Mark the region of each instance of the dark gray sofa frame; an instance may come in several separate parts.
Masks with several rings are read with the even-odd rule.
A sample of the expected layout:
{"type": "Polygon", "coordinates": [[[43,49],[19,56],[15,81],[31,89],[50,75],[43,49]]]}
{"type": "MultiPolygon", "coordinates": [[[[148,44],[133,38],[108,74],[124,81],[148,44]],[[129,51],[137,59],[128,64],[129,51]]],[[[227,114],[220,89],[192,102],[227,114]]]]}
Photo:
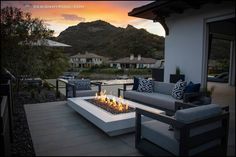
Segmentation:
{"type": "MultiPolygon", "coordinates": [[[[198,155],[219,155],[226,156],[227,152],[228,135],[229,125],[229,106],[222,108],[224,111],[221,115],[191,123],[189,124],[185,124],[175,120],[173,117],[171,117],[161,114],[156,114],[137,108],[136,109],[136,123],[135,130],[136,128],[135,137],[135,147],[141,152],[146,155],[153,156],[159,155],[164,156],[173,156],[173,154],[155,144],[154,144],[147,140],[142,138],[141,135],[141,115],[143,115],[154,119],[167,124],[173,125],[173,127],[177,128],[180,130],[179,153],[180,156],[187,156],[190,149],[211,141],[213,139],[220,138],[221,140],[221,146],[218,146],[203,152],[198,155]],[[208,124],[219,120],[222,120],[222,127],[218,128],[215,129],[199,135],[191,137],[189,136],[190,132],[190,128],[191,129],[195,127],[208,124]]],[[[193,106],[189,106],[185,103],[182,107],[186,108],[190,107],[194,107],[193,106]]],[[[181,103],[178,103],[178,104],[176,108],[181,107],[181,103]]]]}

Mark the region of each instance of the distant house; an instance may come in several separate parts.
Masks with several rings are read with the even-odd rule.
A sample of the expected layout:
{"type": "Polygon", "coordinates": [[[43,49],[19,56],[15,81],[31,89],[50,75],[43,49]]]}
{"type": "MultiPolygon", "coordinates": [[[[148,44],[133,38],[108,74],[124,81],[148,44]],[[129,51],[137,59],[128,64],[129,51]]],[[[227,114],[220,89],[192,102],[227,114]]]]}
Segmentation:
{"type": "Polygon", "coordinates": [[[72,69],[73,68],[88,68],[95,65],[99,65],[102,64],[102,63],[104,59],[105,58],[96,54],[86,52],[85,54],[81,54],[79,53],[70,57],[70,61],[72,69]]]}
{"type": "Polygon", "coordinates": [[[130,57],[127,57],[123,58],[113,61],[109,61],[110,67],[121,69],[122,68],[150,68],[154,67],[156,62],[157,62],[157,60],[152,58],[147,58],[141,57],[141,55],[136,56],[138,57],[134,57],[134,55],[130,55],[130,57]]]}

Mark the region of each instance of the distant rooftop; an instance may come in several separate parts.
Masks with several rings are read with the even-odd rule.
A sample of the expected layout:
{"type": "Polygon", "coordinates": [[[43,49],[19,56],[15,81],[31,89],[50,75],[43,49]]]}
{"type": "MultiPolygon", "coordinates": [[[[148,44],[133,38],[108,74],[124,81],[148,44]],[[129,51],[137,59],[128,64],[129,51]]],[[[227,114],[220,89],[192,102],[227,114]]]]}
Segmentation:
{"type": "Polygon", "coordinates": [[[100,56],[96,54],[92,53],[89,53],[87,52],[83,54],[79,53],[75,55],[71,56],[71,58],[105,58],[102,56],[100,56]]]}
{"type": "Polygon", "coordinates": [[[124,57],[126,58],[122,58],[114,61],[109,61],[109,63],[117,63],[130,64],[134,63],[143,64],[155,64],[157,60],[152,58],[148,58],[140,57],[140,59],[137,57],[132,58],[134,59],[130,59],[130,57],[124,57]]]}
{"type": "Polygon", "coordinates": [[[47,39],[42,39],[40,40],[39,40],[36,42],[31,43],[31,45],[36,46],[41,46],[56,47],[71,47],[71,46],[66,44],[51,40],[47,39]]]}

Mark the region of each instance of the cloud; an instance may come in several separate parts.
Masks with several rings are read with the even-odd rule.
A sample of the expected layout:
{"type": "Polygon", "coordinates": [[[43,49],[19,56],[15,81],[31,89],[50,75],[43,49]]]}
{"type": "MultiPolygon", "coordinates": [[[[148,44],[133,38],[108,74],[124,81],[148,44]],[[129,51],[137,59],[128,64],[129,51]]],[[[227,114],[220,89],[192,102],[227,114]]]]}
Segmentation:
{"type": "Polygon", "coordinates": [[[65,19],[63,20],[77,21],[83,21],[81,22],[85,21],[85,18],[77,16],[78,15],[70,14],[62,14],[61,16],[65,19]]]}
{"type": "Polygon", "coordinates": [[[146,29],[148,32],[159,35],[160,36],[164,36],[165,38],[165,31],[161,24],[159,22],[155,22],[155,24],[152,20],[138,19],[133,19],[135,20],[130,20],[128,23],[139,29],[142,28],[146,29]]]}
{"type": "Polygon", "coordinates": [[[149,22],[148,20],[144,19],[137,19],[139,18],[132,20],[128,21],[128,23],[135,26],[136,25],[142,25],[149,22]]]}

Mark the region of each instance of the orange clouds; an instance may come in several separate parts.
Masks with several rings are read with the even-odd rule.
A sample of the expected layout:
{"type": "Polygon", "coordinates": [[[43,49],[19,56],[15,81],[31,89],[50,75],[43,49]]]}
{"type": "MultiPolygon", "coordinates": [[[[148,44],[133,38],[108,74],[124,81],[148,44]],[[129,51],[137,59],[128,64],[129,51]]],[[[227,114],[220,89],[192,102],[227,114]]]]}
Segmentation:
{"type": "Polygon", "coordinates": [[[144,1],[121,1],[123,2],[115,1],[28,1],[22,2],[7,2],[3,2],[3,6],[10,5],[22,8],[23,11],[31,12],[33,17],[36,17],[44,20],[49,27],[55,31],[56,36],[62,31],[71,25],[75,25],[83,21],[87,22],[97,20],[103,20],[108,22],[116,26],[125,27],[134,21],[138,19],[133,17],[128,16],[128,12],[134,8],[151,2],[144,1]]]}

